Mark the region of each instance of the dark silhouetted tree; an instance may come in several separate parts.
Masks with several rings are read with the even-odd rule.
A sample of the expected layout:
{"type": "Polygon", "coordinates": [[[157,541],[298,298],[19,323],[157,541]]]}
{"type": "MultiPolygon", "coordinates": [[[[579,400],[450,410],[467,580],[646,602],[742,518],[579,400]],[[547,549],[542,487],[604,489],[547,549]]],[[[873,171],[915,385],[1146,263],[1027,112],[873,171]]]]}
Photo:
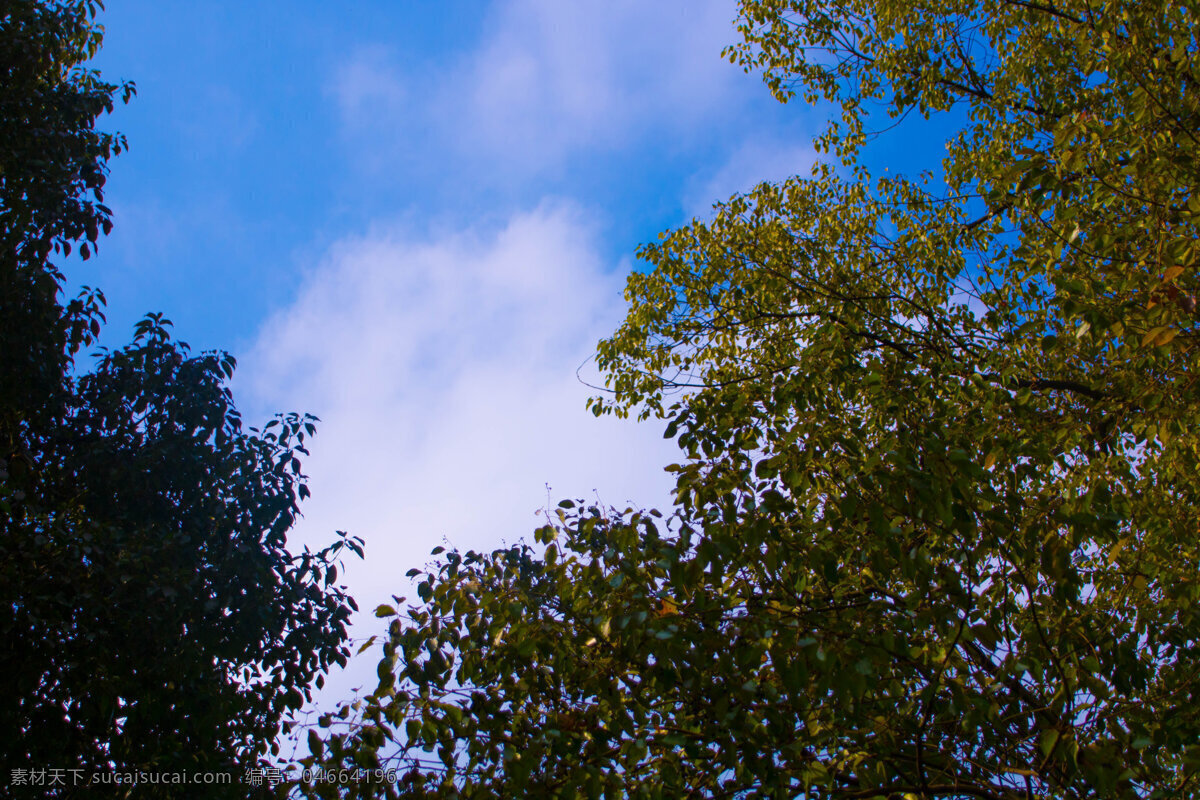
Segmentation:
{"type": "MultiPolygon", "coordinates": [[[[103,296],[89,289],[69,303],[62,300],[64,277],[53,262],[75,250],[87,259],[112,223],[102,197],[108,159],[125,147],[122,139],[94,127],[119,93],[128,101],[134,87],[107,84],[85,66],[99,46],[98,1],[0,3],[0,460],[0,670],[7,688],[0,700],[0,750],[11,790],[23,796],[127,795],[129,785],[81,786],[102,774],[224,771],[240,782],[245,768],[263,765],[288,718],[332,666],[346,662],[346,625],[354,603],[337,581],[336,561],[347,550],[361,555],[361,541],[343,535],[321,552],[290,553],[285,537],[307,492],[299,461],[313,418],[283,415],[260,431],[243,427],[227,385],[235,363],[226,353],[195,354],[168,335],[169,322],[152,314],[138,324],[132,345],[101,354],[91,370],[75,370],[75,359],[101,330],[103,296]],[[46,778],[46,769],[70,770],[58,787],[46,778]],[[29,786],[31,773],[41,770],[41,786],[29,786]]],[[[138,797],[232,796],[226,786],[138,786],[138,797]]],[[[235,794],[259,791],[238,785],[235,794]]]]}

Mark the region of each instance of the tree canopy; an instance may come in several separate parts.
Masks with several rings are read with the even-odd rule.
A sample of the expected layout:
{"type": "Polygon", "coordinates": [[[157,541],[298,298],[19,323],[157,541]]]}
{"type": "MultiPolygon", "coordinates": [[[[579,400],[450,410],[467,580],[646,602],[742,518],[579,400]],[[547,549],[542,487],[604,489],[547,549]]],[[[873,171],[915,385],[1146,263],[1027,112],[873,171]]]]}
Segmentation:
{"type": "Polygon", "coordinates": [[[17,423],[12,415],[36,415],[59,390],[67,361],[99,331],[101,295],[86,293],[71,303],[60,303],[62,275],[50,261],[52,254],[70,254],[73,244],[86,259],[102,234],[111,230],[110,211],[103,203],[108,159],[125,148],[124,137],[96,130],[96,119],[112,109],[118,91],[127,102],[135,91],[132,83],[119,86],[102,81],[97,73],[84,67],[100,46],[101,33],[93,22],[98,2],[26,2],[10,0],[0,4],[0,120],[4,134],[0,149],[0,254],[4,260],[0,278],[4,346],[0,352],[0,399],[7,427],[17,423]]]}
{"type": "MultiPolygon", "coordinates": [[[[96,0],[27,0],[0,3],[0,459],[0,635],[0,668],[7,689],[0,701],[4,777],[21,796],[128,796],[129,785],[86,785],[105,772],[227,772],[237,781],[271,752],[282,728],[328,669],[347,660],[347,622],[355,604],[337,582],[336,563],[344,552],[361,553],[361,541],[342,534],[321,552],[291,553],[285,538],[307,493],[300,462],[314,419],[283,414],[260,430],[244,428],[227,385],[235,360],[223,352],[194,353],[169,335],[170,322],[153,313],[138,324],[132,344],[114,351],[101,350],[90,367],[75,362],[82,349],[94,344],[104,318],[102,293],[88,289],[69,303],[63,300],[64,277],[55,262],[75,250],[87,259],[112,224],[103,194],[109,159],[125,147],[122,137],[95,129],[118,95],[131,98],[134,86],[109,84],[85,66],[101,43],[96,0]],[[60,786],[43,779],[46,769],[70,770],[60,786]],[[44,773],[39,785],[13,783],[36,769],[44,773]]],[[[178,786],[138,786],[139,797],[180,796],[178,786]]],[[[230,796],[226,785],[188,787],[187,796],[230,796]]]]}
{"type": "MultiPolygon", "coordinates": [[[[307,764],[398,768],[399,780],[351,784],[352,796],[1018,798],[1200,797],[1200,584],[1196,276],[1200,51],[1196,5],[1106,0],[742,0],[732,60],[760,73],[779,100],[827,101],[838,113],[816,141],[830,159],[809,176],[761,186],[640,250],[648,269],[629,276],[626,321],[597,351],[610,393],[592,400],[595,412],[663,418],[682,452],[671,513],[620,512],[564,501],[534,543],[486,553],[444,553],[420,578],[418,603],[377,609],[391,621],[374,694],[324,721],[307,764]],[[903,115],[951,112],[961,124],[948,139],[940,174],[872,176],[860,158],[877,131],[903,115]]],[[[345,796],[347,785],[311,784],[311,796],[345,796]]]]}

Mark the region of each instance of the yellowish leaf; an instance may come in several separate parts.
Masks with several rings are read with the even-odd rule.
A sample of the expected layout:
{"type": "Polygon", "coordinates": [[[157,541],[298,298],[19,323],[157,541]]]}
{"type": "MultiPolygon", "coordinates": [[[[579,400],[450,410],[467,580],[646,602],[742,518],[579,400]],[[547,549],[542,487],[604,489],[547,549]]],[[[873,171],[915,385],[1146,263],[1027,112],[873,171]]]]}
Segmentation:
{"type": "Polygon", "coordinates": [[[1154,344],[1156,346],[1162,346],[1171,342],[1178,334],[1178,329],[1169,329],[1164,331],[1155,337],[1154,344]]]}
{"type": "Polygon", "coordinates": [[[1143,347],[1148,346],[1155,342],[1160,335],[1166,331],[1166,328],[1162,326],[1157,326],[1150,329],[1143,337],[1141,343],[1143,347]]]}
{"type": "Polygon", "coordinates": [[[1172,265],[1165,270],[1162,281],[1163,284],[1170,282],[1180,275],[1184,271],[1184,267],[1180,265],[1172,265]]]}

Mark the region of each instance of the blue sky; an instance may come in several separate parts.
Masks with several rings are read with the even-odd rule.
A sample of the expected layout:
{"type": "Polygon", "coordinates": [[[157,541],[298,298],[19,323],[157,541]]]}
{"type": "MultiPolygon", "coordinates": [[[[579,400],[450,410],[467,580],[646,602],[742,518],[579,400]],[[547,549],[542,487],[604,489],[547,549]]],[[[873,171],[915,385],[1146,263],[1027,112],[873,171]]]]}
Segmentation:
{"type": "MultiPolygon", "coordinates": [[[[797,103],[780,107],[759,81],[720,58],[721,49],[734,41],[732,0],[504,0],[495,2],[175,3],[123,0],[104,13],[105,45],[97,65],[109,79],[133,79],[139,96],[107,122],[127,135],[131,150],[114,161],[107,193],[117,227],[92,261],[69,267],[69,279],[105,289],[111,314],[104,344],[119,346],[143,312],[160,311],[175,322],[177,335],[198,349],[225,348],[239,357],[236,397],[249,420],[264,420],[272,411],[307,410],[323,418],[306,470],[314,493],[293,540],[320,544],[340,528],[367,539],[367,561],[349,565],[347,582],[365,610],[409,589],[403,575],[439,544],[487,549],[529,535],[548,499],[597,496],[608,505],[663,506],[671,485],[661,468],[676,458],[657,425],[592,418],[575,371],[623,315],[622,287],[638,246],[758,181],[808,172],[824,112],[797,103]]],[[[370,686],[374,653],[331,682],[324,700],[347,698],[349,686],[370,686]]],[[[363,618],[353,635],[369,636],[374,621],[363,618]]]]}

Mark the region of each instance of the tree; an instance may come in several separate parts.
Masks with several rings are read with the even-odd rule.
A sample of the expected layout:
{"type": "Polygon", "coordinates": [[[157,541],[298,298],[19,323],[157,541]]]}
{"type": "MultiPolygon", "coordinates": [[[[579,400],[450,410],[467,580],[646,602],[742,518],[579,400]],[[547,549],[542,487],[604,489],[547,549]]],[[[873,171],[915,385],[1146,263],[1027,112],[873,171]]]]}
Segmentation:
{"type": "Polygon", "coordinates": [[[47,400],[58,396],[69,359],[100,330],[102,295],[87,293],[67,305],[60,302],[62,275],[50,261],[52,254],[70,254],[74,243],[84,258],[89,257],[101,234],[111,230],[110,211],[102,202],[108,159],[126,147],[124,137],[95,130],[96,118],[111,110],[118,91],[127,103],[134,93],[133,84],[111,85],[83,66],[99,48],[102,34],[93,21],[99,2],[34,2],[7,0],[0,5],[0,120],[4,136],[0,151],[0,299],[4,313],[0,325],[5,345],[0,353],[0,401],[6,432],[24,419],[50,409],[47,400]]]}
{"type": "Polygon", "coordinates": [[[421,578],[419,604],[376,612],[392,619],[376,691],[313,742],[312,763],[399,766],[400,782],[361,784],[357,796],[657,796],[1002,799],[1200,797],[1200,549],[1198,538],[1196,243],[1200,60],[1195,4],[1003,0],[743,0],[733,60],[762,73],[779,99],[826,100],[841,112],[816,142],[842,163],[725,201],[712,222],[695,221],[640,251],[652,269],[629,276],[627,320],[598,350],[611,394],[592,401],[595,412],[663,417],[682,450],[671,516],[564,504],[531,546],[445,556],[421,578]],[[860,161],[875,115],[935,114],[958,107],[965,122],[949,141],[942,178],[872,177],[860,161]]]}
{"type": "MultiPolygon", "coordinates": [[[[77,250],[86,258],[112,225],[102,192],[109,158],[125,147],[121,137],[94,130],[119,91],[129,100],[133,87],[108,84],[83,66],[101,44],[96,2],[4,2],[0,24],[0,325],[5,339],[0,360],[0,601],[2,605],[0,667],[8,688],[0,702],[5,778],[24,796],[128,795],[132,787],[109,782],[134,772],[152,773],[167,784],[166,773],[226,772],[237,783],[247,768],[262,765],[288,719],[332,665],[347,661],[347,624],[354,602],[337,582],[337,561],[346,550],[361,555],[361,540],[343,535],[321,552],[290,553],[285,540],[307,490],[299,461],[315,420],[294,414],[278,417],[262,430],[244,429],[228,386],[236,362],[224,352],[195,354],[168,335],[169,321],[151,314],[138,324],[133,342],[119,351],[101,351],[91,371],[76,367],[75,357],[99,333],[104,296],[90,289],[68,304],[61,301],[63,276],[51,259],[77,250]],[[17,770],[42,770],[41,785],[25,785],[17,770]],[[61,769],[59,785],[45,778],[46,769],[61,769]]],[[[179,797],[177,784],[138,786],[138,797],[179,797]]],[[[187,796],[229,797],[228,783],[188,787],[187,796]]]]}

